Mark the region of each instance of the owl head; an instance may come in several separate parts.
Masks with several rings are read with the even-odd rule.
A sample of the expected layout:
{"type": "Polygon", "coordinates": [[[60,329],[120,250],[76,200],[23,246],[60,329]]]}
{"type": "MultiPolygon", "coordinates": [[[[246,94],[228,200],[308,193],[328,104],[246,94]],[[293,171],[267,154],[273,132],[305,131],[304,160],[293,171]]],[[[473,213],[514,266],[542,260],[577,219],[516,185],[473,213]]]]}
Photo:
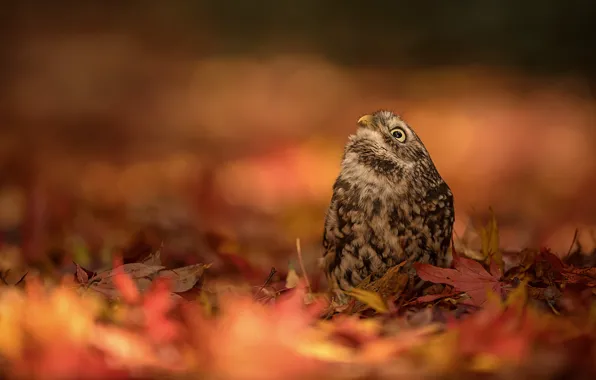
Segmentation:
{"type": "Polygon", "coordinates": [[[426,148],[417,134],[402,118],[390,111],[382,110],[368,115],[362,116],[358,121],[359,128],[355,134],[351,135],[344,154],[344,164],[364,167],[380,176],[385,176],[399,180],[410,177],[424,176],[427,180],[434,183],[441,180],[426,148]]]}

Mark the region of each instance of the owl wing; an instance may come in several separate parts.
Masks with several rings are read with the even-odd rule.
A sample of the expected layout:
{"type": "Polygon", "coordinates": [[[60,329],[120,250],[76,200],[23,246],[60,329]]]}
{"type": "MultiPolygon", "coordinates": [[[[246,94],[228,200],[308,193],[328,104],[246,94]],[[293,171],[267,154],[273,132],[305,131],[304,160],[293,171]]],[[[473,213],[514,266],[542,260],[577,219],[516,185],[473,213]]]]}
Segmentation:
{"type": "Polygon", "coordinates": [[[325,217],[323,234],[322,245],[324,250],[323,255],[323,268],[325,272],[329,272],[333,266],[331,265],[335,260],[336,252],[335,248],[336,244],[336,236],[334,236],[334,230],[338,227],[337,217],[338,219],[337,210],[337,195],[334,193],[325,217]]]}
{"type": "Polygon", "coordinates": [[[351,186],[340,178],[334,184],[333,195],[326,215],[323,236],[323,245],[324,251],[321,266],[329,279],[346,276],[351,278],[351,269],[347,269],[348,274],[340,273],[344,271],[339,269],[342,265],[349,267],[354,265],[344,265],[358,259],[353,255],[346,255],[345,250],[351,251],[350,245],[354,237],[352,232],[354,225],[363,222],[357,215],[359,215],[358,203],[350,200],[355,196],[349,191],[351,186]]]}
{"type": "Polygon", "coordinates": [[[420,204],[421,210],[424,215],[424,224],[428,229],[428,239],[427,246],[429,250],[431,264],[442,266],[446,263],[448,250],[452,237],[452,228],[455,216],[454,211],[454,204],[452,192],[446,183],[442,182],[440,185],[432,189],[426,195],[420,204]]]}

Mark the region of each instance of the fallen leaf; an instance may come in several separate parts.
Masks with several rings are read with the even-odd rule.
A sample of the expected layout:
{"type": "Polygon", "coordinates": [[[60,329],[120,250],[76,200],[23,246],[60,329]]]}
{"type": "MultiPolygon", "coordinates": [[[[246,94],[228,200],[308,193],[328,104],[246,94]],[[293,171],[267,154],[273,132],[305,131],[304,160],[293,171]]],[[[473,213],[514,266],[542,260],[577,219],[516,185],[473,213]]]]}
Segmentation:
{"type": "Polygon", "coordinates": [[[596,267],[584,268],[566,267],[562,272],[565,282],[570,283],[578,284],[582,284],[591,287],[596,287],[596,267]]]}
{"type": "Polygon", "coordinates": [[[487,300],[487,292],[491,290],[496,293],[503,294],[503,287],[504,283],[500,281],[500,277],[494,275],[486,271],[482,265],[477,261],[459,256],[454,252],[453,259],[454,269],[437,267],[427,264],[415,263],[414,266],[420,278],[429,282],[447,284],[452,286],[459,291],[466,292],[472,299],[472,304],[476,306],[480,306],[487,300]]]}
{"type": "Polygon", "coordinates": [[[152,253],[146,258],[142,261],[142,264],[144,264],[148,266],[160,266],[162,265],[161,258],[161,251],[163,247],[163,243],[162,245],[159,249],[152,253]]]}
{"type": "Polygon", "coordinates": [[[399,295],[406,287],[410,278],[408,273],[401,272],[401,270],[408,261],[404,261],[399,264],[388,269],[386,273],[380,278],[370,282],[371,275],[357,287],[361,289],[377,293],[383,298],[393,297],[399,295]]]}
{"type": "Polygon", "coordinates": [[[300,280],[300,279],[295,270],[294,269],[290,269],[286,278],[286,288],[293,288],[297,286],[300,280]]]}
{"type": "Polygon", "coordinates": [[[160,270],[157,274],[157,278],[168,278],[171,282],[171,292],[178,293],[185,292],[193,288],[203,275],[205,268],[209,268],[209,265],[199,264],[196,264],[170,270],[160,270]]]}
{"type": "Polygon", "coordinates": [[[504,270],[504,261],[499,246],[499,232],[495,215],[492,209],[490,209],[491,218],[485,227],[482,227],[480,232],[482,249],[483,256],[491,261],[491,273],[496,274],[497,268],[501,276],[504,270]],[[492,268],[494,263],[496,268],[492,268]]]}
{"type": "Polygon", "coordinates": [[[389,311],[386,304],[378,293],[372,292],[357,288],[354,288],[345,292],[345,293],[355,298],[361,302],[369,306],[379,313],[386,313],[389,311]]]}
{"type": "Polygon", "coordinates": [[[142,263],[132,263],[118,266],[113,269],[101,272],[94,276],[89,280],[89,283],[100,281],[113,277],[118,273],[123,272],[128,275],[133,279],[150,276],[164,269],[164,266],[149,266],[142,263]]]}
{"type": "Polygon", "coordinates": [[[103,285],[95,284],[91,284],[87,289],[85,288],[81,288],[83,292],[84,291],[88,289],[88,290],[92,290],[104,295],[105,296],[109,299],[113,300],[118,298],[121,297],[121,294],[114,284],[109,285],[105,284],[103,285]]]}
{"type": "Polygon", "coordinates": [[[541,249],[535,259],[535,264],[539,269],[536,274],[540,277],[546,274],[542,273],[545,269],[557,277],[562,273],[565,268],[564,264],[559,257],[553,254],[550,250],[546,249],[541,249]]]}
{"type": "Polygon", "coordinates": [[[87,272],[81,268],[78,264],[74,264],[76,265],[76,273],[77,281],[80,283],[85,284],[88,282],[89,278],[87,272]]]}

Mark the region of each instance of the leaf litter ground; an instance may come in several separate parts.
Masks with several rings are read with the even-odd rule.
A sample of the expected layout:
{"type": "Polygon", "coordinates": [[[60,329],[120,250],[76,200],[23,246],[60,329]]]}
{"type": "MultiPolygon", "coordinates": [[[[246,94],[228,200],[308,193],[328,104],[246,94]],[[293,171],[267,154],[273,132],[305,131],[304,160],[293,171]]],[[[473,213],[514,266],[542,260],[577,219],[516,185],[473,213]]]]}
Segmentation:
{"type": "Polygon", "coordinates": [[[308,278],[291,268],[283,282],[271,281],[275,271],[259,286],[209,280],[209,265],[197,264],[171,270],[162,265],[159,249],[139,263],[114,263],[112,268],[94,273],[78,265],[74,274],[57,284],[40,277],[26,276],[11,284],[2,275],[3,285],[0,290],[0,368],[3,378],[43,379],[96,378],[264,379],[362,379],[461,378],[483,376],[489,378],[589,378],[596,373],[596,268],[574,266],[546,249],[520,251],[515,264],[507,266],[498,248],[498,231],[494,220],[481,230],[482,242],[481,254],[475,259],[465,257],[454,250],[452,268],[440,268],[425,264],[415,264],[416,280],[400,265],[376,281],[367,281],[339,297],[322,292],[313,292],[308,278]]]}

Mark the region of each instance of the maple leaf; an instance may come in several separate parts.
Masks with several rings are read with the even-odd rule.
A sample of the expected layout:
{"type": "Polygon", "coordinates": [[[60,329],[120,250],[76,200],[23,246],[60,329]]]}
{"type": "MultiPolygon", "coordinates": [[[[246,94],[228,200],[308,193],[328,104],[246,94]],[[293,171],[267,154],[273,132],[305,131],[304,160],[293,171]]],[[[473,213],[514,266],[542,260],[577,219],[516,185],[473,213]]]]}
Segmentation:
{"type": "Polygon", "coordinates": [[[489,289],[498,294],[503,294],[503,288],[504,284],[501,280],[501,276],[500,271],[497,265],[490,265],[490,274],[478,261],[459,256],[454,250],[453,258],[454,269],[436,267],[428,264],[416,263],[414,265],[418,275],[422,279],[430,282],[446,284],[453,286],[456,290],[465,292],[471,297],[473,305],[480,306],[487,300],[487,292],[489,289]]]}

